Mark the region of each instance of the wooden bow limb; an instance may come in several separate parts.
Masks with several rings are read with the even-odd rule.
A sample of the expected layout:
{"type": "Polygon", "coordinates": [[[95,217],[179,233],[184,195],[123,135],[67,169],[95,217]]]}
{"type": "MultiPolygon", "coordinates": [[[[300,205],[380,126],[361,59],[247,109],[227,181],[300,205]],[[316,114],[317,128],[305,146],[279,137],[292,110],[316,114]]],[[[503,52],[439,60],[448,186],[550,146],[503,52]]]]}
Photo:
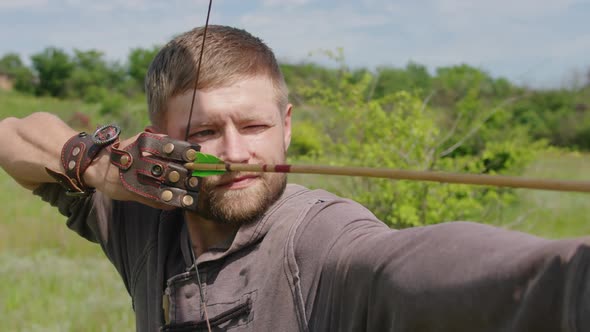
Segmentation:
{"type": "Polygon", "coordinates": [[[546,190],[590,193],[590,181],[577,181],[527,178],[508,176],[502,176],[479,174],[467,174],[433,171],[415,171],[383,168],[327,166],[319,165],[301,165],[245,164],[235,164],[229,163],[217,164],[186,163],[185,167],[190,170],[210,171],[247,172],[264,172],[310,174],[353,176],[394,179],[399,180],[409,180],[478,185],[546,190]]]}

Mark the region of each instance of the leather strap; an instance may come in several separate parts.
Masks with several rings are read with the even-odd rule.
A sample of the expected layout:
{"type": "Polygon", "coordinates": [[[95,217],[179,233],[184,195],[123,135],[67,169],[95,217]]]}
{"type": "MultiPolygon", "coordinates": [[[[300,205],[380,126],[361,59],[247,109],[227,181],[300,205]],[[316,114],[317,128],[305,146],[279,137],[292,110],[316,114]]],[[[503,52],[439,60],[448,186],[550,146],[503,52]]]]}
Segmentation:
{"type": "MultiPolygon", "coordinates": [[[[58,171],[45,168],[48,174],[52,177],[67,190],[66,193],[72,196],[83,196],[88,195],[94,192],[94,188],[90,187],[84,182],[83,175],[86,170],[97,156],[102,149],[106,147],[105,145],[99,145],[94,143],[91,136],[85,132],[81,132],[68,140],[62,149],[61,156],[61,163],[64,173],[58,171]]],[[[114,142],[118,143],[118,139],[114,142]]]]}
{"type": "Polygon", "coordinates": [[[199,178],[195,177],[184,167],[184,163],[194,161],[196,157],[196,152],[200,150],[200,146],[191,144],[187,142],[173,139],[169,137],[143,132],[135,142],[121,149],[118,143],[113,144],[111,150],[111,163],[119,168],[121,182],[126,189],[144,197],[170,205],[194,211],[197,209],[197,200],[200,184],[199,178]]]}

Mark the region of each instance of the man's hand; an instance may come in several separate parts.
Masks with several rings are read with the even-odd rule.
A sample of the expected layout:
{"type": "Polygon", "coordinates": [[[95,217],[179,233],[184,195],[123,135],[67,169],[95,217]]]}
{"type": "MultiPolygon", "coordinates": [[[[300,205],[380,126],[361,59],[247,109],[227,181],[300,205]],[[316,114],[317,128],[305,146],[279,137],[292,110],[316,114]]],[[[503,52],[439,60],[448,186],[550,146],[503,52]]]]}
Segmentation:
{"type": "MultiPolygon", "coordinates": [[[[125,201],[136,201],[155,208],[164,209],[171,209],[175,207],[150,199],[146,198],[126,189],[121,181],[119,173],[119,168],[110,162],[111,149],[104,149],[86,171],[84,175],[85,182],[90,186],[95,188],[111,199],[125,201]]],[[[140,134],[138,134],[130,138],[120,142],[120,147],[125,147],[135,142],[140,134]]]]}
{"type": "Polygon", "coordinates": [[[196,153],[201,147],[186,142],[172,139],[167,136],[143,132],[129,139],[116,144],[103,151],[96,161],[96,166],[89,168],[85,181],[110,197],[119,200],[134,200],[158,208],[164,209],[178,207],[195,210],[198,190],[198,179],[190,176],[189,172],[184,168],[183,164],[194,160],[196,153]]]}

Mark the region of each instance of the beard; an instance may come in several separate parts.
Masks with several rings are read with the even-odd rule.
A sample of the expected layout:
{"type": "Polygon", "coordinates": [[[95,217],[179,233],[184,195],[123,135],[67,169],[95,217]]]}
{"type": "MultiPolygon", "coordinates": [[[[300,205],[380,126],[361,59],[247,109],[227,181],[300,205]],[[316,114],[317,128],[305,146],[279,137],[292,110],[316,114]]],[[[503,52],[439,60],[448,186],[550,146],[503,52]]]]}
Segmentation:
{"type": "Polygon", "coordinates": [[[202,179],[201,188],[199,193],[197,214],[206,219],[225,224],[236,225],[246,224],[256,221],[265,213],[268,208],[278,200],[285,190],[287,182],[287,175],[283,173],[260,173],[254,184],[245,188],[232,190],[218,187],[219,184],[224,183],[232,179],[246,175],[249,173],[232,173],[219,176],[209,177],[202,179]]]}

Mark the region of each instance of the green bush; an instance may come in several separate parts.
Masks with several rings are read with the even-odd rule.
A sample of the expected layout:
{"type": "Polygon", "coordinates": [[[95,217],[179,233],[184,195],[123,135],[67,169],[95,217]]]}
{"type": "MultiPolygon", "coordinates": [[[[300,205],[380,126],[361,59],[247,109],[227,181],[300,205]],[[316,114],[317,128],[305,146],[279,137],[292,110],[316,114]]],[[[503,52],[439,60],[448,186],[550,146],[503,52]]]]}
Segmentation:
{"type": "MultiPolygon", "coordinates": [[[[368,98],[367,92],[375,78],[367,71],[362,79],[352,80],[347,76],[350,72],[342,71],[342,77],[336,86],[328,86],[317,83],[299,89],[298,93],[306,97],[306,104],[313,106],[322,117],[316,124],[324,124],[320,131],[327,135],[324,152],[317,161],[339,165],[356,165],[417,170],[434,170],[458,172],[517,174],[545,144],[531,143],[518,125],[511,130],[498,131],[491,118],[506,116],[502,108],[491,112],[484,107],[477,87],[466,90],[455,109],[462,117],[451,134],[438,124],[439,116],[417,95],[402,91],[387,94],[379,98],[368,98]],[[452,153],[465,147],[471,150],[466,153],[452,153]]],[[[395,181],[379,179],[355,178],[343,181],[335,188],[337,193],[357,200],[366,206],[382,220],[397,228],[437,223],[451,220],[479,218],[489,209],[508,204],[514,199],[513,190],[453,184],[443,184],[412,181],[395,181]]]]}
{"type": "Polygon", "coordinates": [[[316,158],[322,156],[324,150],[325,138],[318,127],[309,121],[296,122],[292,130],[292,134],[291,143],[289,149],[289,156],[296,158],[316,158]]]}

